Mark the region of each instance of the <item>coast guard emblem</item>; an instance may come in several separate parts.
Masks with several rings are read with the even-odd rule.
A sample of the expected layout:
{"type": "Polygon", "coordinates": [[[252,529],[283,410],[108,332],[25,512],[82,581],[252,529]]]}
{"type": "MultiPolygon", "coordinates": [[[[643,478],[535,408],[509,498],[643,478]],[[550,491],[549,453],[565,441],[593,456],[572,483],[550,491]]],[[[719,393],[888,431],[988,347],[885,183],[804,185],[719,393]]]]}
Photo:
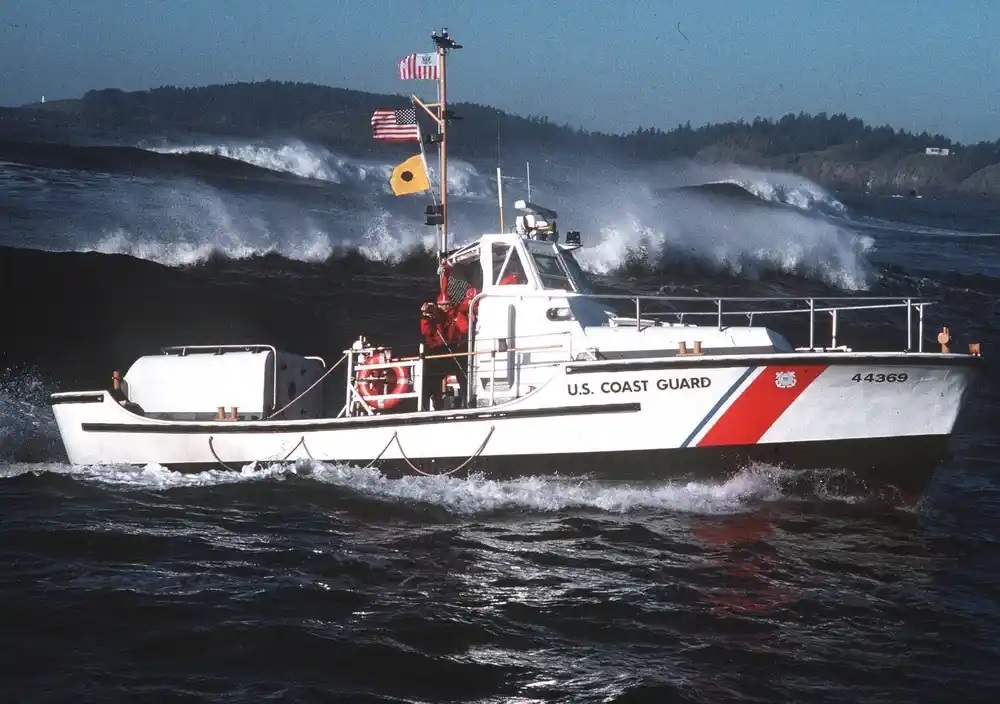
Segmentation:
{"type": "Polygon", "coordinates": [[[784,389],[791,388],[795,386],[797,382],[795,371],[782,371],[775,374],[775,384],[777,388],[784,389]]]}

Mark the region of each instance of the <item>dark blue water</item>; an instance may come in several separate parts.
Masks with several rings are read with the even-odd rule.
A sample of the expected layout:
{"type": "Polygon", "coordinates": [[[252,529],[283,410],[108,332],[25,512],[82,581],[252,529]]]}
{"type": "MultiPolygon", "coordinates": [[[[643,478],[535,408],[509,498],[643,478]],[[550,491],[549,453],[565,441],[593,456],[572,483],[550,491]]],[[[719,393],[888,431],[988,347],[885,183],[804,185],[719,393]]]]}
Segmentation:
{"type": "MultiPolygon", "coordinates": [[[[8,330],[0,379],[0,609],[3,701],[318,701],[992,702],[1000,696],[1000,604],[995,594],[1000,575],[1000,385],[992,368],[958,424],[953,453],[917,506],[904,505],[833,468],[800,476],[767,466],[735,467],[727,482],[616,485],[580,478],[529,477],[500,483],[487,477],[384,479],[377,469],[310,463],[183,475],[160,468],[68,466],[46,400],[51,391],[105,384],[110,371],[163,344],[264,341],[333,359],[360,332],[392,344],[416,336],[415,312],[435,281],[421,201],[391,197],[384,183],[391,162],[341,155],[306,144],[219,142],[122,152],[0,143],[0,267],[8,330]]],[[[604,164],[581,172],[577,155],[532,170],[532,199],[559,209],[564,229],[582,229],[587,247],[581,259],[600,284],[627,289],[755,295],[920,294],[941,300],[927,315],[963,340],[981,340],[986,356],[1000,347],[1000,208],[977,201],[834,196],[795,177],[722,168],[710,176],[738,181],[748,196],[717,187],[672,190],[691,183],[691,172],[604,164]]],[[[455,162],[456,235],[472,238],[497,222],[490,166],[455,162]]],[[[903,322],[880,318],[863,331],[881,340],[903,339],[903,322]]]]}

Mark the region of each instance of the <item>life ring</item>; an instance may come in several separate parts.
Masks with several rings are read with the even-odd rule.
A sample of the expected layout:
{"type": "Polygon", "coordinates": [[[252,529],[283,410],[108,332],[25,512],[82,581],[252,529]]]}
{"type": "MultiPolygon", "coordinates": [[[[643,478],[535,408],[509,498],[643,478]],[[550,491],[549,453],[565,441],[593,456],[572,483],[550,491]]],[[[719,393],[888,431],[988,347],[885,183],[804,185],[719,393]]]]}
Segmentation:
{"type": "Polygon", "coordinates": [[[359,371],[357,375],[356,386],[358,392],[368,405],[383,410],[390,410],[401,404],[403,397],[370,399],[374,396],[396,395],[409,393],[412,389],[412,379],[409,367],[403,365],[374,369],[367,365],[384,364],[392,361],[387,352],[373,353],[359,364],[359,371]]]}

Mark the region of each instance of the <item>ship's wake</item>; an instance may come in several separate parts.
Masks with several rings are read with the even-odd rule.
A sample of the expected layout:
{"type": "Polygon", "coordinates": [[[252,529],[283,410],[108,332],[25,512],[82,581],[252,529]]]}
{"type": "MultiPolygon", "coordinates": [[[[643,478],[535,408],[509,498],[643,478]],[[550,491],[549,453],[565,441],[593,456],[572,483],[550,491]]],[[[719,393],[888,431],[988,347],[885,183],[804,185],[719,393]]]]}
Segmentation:
{"type": "Polygon", "coordinates": [[[658,512],[725,514],[758,510],[761,505],[783,501],[829,501],[844,503],[884,499],[886,495],[840,469],[796,471],[756,463],[737,470],[730,477],[715,481],[679,479],[633,483],[600,481],[586,477],[532,476],[507,480],[492,479],[476,472],[466,477],[416,476],[389,478],[376,468],[305,460],[292,463],[250,463],[238,469],[217,469],[184,474],[153,463],[142,467],[101,465],[75,467],[61,462],[15,463],[0,468],[0,478],[61,476],[119,491],[162,491],[242,485],[264,482],[310,482],[358,499],[404,506],[425,506],[456,515],[527,511],[545,513],[582,510],[618,514],[658,512]]]}

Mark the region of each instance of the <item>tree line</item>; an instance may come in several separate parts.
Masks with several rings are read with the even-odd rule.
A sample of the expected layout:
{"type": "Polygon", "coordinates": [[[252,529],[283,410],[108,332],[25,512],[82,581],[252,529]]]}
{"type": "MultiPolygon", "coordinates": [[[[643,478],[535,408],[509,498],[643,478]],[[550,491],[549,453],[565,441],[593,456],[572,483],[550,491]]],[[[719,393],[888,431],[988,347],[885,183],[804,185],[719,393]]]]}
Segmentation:
{"type": "MultiPolygon", "coordinates": [[[[472,157],[496,155],[498,132],[505,143],[524,145],[540,144],[558,148],[609,149],[636,159],[653,160],[694,156],[707,147],[721,145],[745,150],[764,157],[778,157],[838,148],[842,157],[863,160],[922,152],[926,146],[944,147],[963,154],[963,161],[985,165],[1000,161],[1000,140],[962,145],[940,134],[916,133],[886,125],[875,126],[843,113],[790,113],[777,118],[764,117],[691,127],[690,121],[669,129],[641,126],[626,134],[611,135],[555,123],[545,116],[516,116],[489,106],[473,103],[457,103],[449,106],[461,118],[450,132],[450,142],[472,157]]],[[[407,107],[411,104],[405,96],[376,94],[308,83],[269,81],[193,87],[166,86],[144,91],[92,90],[81,98],[81,116],[88,125],[215,132],[258,136],[267,132],[289,132],[333,146],[369,149],[373,146],[368,119],[374,109],[407,107]]],[[[424,122],[425,133],[432,128],[424,122]]]]}

